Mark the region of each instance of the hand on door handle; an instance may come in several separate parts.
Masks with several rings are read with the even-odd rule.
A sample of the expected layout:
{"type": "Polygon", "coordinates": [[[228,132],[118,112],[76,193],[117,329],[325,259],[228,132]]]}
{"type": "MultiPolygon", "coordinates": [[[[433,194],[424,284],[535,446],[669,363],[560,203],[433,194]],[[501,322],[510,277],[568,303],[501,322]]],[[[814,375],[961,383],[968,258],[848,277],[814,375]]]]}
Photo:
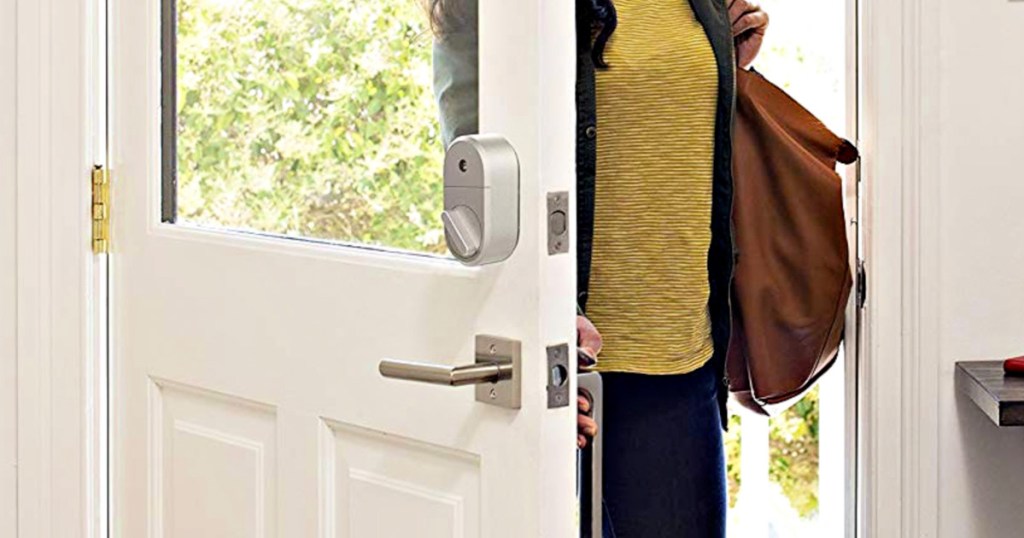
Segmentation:
{"type": "Polygon", "coordinates": [[[483,362],[471,365],[457,366],[446,366],[388,359],[383,359],[379,365],[379,371],[384,377],[451,386],[459,386],[498,382],[512,379],[514,368],[512,364],[495,361],[491,363],[483,362]]]}

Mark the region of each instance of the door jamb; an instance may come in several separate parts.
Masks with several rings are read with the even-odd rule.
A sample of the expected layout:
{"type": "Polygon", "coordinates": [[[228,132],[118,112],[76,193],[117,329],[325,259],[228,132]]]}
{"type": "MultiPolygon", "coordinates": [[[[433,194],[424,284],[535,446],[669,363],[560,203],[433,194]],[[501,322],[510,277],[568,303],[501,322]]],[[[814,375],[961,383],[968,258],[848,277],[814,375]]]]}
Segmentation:
{"type": "Polygon", "coordinates": [[[925,187],[929,178],[937,177],[936,163],[925,158],[925,148],[935,147],[939,134],[940,3],[917,0],[861,0],[861,147],[863,151],[863,246],[869,284],[862,341],[859,414],[860,426],[859,535],[863,537],[937,537],[938,528],[938,370],[928,360],[937,355],[937,339],[924,336],[937,334],[937,266],[938,238],[922,231],[938,228],[938,190],[925,187]]]}
{"type": "Polygon", "coordinates": [[[90,171],[104,153],[105,47],[102,42],[105,0],[16,0],[17,65],[13,74],[16,86],[16,225],[17,503],[17,535],[26,538],[106,536],[106,422],[105,259],[91,253],[90,171]]]}

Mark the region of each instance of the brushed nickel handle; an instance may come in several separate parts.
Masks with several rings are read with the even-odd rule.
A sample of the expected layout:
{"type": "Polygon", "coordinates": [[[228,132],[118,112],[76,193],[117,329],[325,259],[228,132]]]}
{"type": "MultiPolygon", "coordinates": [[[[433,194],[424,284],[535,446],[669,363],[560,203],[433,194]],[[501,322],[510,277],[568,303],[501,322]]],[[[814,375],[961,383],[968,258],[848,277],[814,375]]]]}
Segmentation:
{"type": "Polygon", "coordinates": [[[521,343],[515,340],[485,335],[477,335],[475,341],[475,364],[451,366],[392,359],[384,359],[379,362],[378,370],[383,377],[445,386],[459,386],[474,385],[476,401],[510,409],[519,409],[521,405],[521,343]]]}
{"type": "Polygon", "coordinates": [[[442,385],[453,386],[461,386],[485,383],[494,383],[512,379],[514,368],[512,364],[495,362],[489,364],[485,362],[470,365],[458,366],[447,366],[407,361],[388,359],[383,359],[379,365],[379,371],[384,377],[442,385]]]}

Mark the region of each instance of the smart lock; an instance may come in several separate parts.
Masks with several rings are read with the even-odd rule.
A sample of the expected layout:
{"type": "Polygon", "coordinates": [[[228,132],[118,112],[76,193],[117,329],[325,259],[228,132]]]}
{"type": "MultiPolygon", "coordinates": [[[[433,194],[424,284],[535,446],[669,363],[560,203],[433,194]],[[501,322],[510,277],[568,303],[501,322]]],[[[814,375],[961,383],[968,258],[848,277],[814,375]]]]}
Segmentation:
{"type": "Polygon", "coordinates": [[[444,168],[444,211],[441,215],[449,251],[463,264],[475,266],[495,263],[507,259],[515,250],[519,236],[519,187],[520,177],[518,157],[512,145],[502,136],[490,134],[462,136],[453,141],[446,153],[444,168]]]}

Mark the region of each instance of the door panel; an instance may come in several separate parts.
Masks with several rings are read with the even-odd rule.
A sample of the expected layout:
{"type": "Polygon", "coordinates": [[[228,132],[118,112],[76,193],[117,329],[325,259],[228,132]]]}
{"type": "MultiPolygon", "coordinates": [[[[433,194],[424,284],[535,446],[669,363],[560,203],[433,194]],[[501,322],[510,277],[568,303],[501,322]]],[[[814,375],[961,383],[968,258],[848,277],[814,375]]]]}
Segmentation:
{"type": "Polygon", "coordinates": [[[334,513],[326,515],[335,528],[327,535],[347,538],[363,536],[410,536],[479,537],[481,459],[475,454],[388,435],[376,431],[326,422],[328,446],[323,456],[333,478],[327,493],[328,507],[334,513]],[[385,514],[375,509],[380,506],[390,507],[385,514]]]}
{"type": "Polygon", "coordinates": [[[276,537],[276,512],[267,508],[275,506],[276,488],[276,414],[273,408],[227,396],[154,380],[150,385],[150,420],[153,430],[148,456],[153,465],[153,494],[158,508],[155,524],[167,536],[276,537]],[[228,519],[222,514],[233,514],[228,519]]]}
{"type": "Polygon", "coordinates": [[[573,2],[480,0],[480,131],[505,135],[517,150],[521,168],[520,242],[512,257],[498,265],[473,270],[443,258],[173,224],[162,220],[160,0],[111,0],[111,154],[114,241],[111,254],[114,532],[119,536],[246,536],[388,538],[398,535],[484,537],[570,536],[576,534],[574,408],[547,409],[546,346],[574,341],[574,269],[572,254],[548,256],[544,213],[547,193],[574,188],[574,67],[573,2]],[[454,366],[474,362],[474,338],[481,333],[515,339],[522,344],[522,406],[517,411],[475,402],[473,387],[453,388],[384,379],[378,372],[378,361],[388,357],[454,366]]]}

